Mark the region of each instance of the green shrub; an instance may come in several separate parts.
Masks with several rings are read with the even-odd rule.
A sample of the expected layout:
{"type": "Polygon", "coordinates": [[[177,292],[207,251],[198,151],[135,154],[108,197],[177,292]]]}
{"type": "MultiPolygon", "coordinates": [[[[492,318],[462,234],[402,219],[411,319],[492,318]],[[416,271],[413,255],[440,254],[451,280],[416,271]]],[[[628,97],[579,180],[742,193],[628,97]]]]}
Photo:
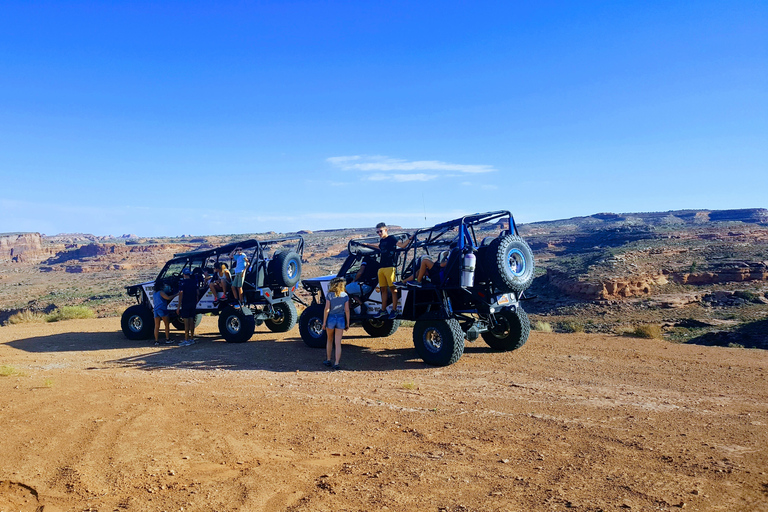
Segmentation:
{"type": "Polygon", "coordinates": [[[6,320],[6,324],[14,324],[31,323],[46,322],[46,315],[28,310],[23,310],[19,312],[12,315],[6,320]]]}
{"type": "Polygon", "coordinates": [[[640,338],[653,339],[662,339],[662,329],[660,325],[655,324],[639,325],[633,330],[629,332],[629,335],[640,338]]]}
{"type": "Polygon", "coordinates": [[[562,332],[571,333],[579,333],[584,332],[584,325],[580,323],[572,321],[564,321],[559,323],[559,328],[562,332]]]}
{"type": "Polygon", "coordinates": [[[46,319],[49,322],[55,322],[64,320],[95,318],[95,312],[91,309],[85,306],[62,306],[49,315],[46,319]]]}
{"type": "Polygon", "coordinates": [[[535,321],[531,326],[533,330],[543,332],[549,333],[553,332],[553,329],[551,324],[547,322],[539,321],[535,321]]]}
{"type": "Polygon", "coordinates": [[[24,376],[25,374],[21,372],[14,367],[9,365],[0,366],[0,376],[4,377],[11,376],[24,376]]]}

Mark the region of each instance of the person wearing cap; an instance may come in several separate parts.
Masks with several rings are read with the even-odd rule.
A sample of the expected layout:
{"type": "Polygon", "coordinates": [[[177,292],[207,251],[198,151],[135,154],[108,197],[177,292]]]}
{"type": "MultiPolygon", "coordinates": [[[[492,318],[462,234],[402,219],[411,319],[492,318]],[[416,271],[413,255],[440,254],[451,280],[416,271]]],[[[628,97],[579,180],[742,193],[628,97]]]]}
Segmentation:
{"type": "Polygon", "coordinates": [[[182,271],[182,279],[179,284],[179,298],[177,306],[177,313],[184,323],[184,339],[179,346],[187,346],[195,343],[194,336],[196,308],[198,300],[198,283],[193,279],[192,274],[189,268],[185,267],[182,271]]]}
{"type": "Polygon", "coordinates": [[[232,254],[233,263],[231,288],[236,301],[235,308],[239,309],[243,303],[243,286],[245,274],[249,262],[241,247],[237,246],[232,254]]]}

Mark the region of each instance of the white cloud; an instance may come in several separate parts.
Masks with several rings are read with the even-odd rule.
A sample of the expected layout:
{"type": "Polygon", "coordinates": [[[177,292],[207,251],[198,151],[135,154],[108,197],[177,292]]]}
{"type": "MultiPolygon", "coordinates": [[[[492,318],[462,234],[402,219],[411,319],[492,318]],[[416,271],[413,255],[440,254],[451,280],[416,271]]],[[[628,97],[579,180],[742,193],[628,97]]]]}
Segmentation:
{"type": "Polygon", "coordinates": [[[354,156],[340,156],[327,158],[327,162],[343,170],[350,170],[368,172],[387,172],[396,171],[400,173],[426,171],[442,171],[457,172],[465,174],[473,174],[493,172],[498,171],[493,166],[481,164],[457,164],[433,160],[426,160],[410,161],[382,156],[366,156],[356,155],[354,156]]]}
{"type": "Polygon", "coordinates": [[[437,178],[439,176],[435,174],[414,173],[416,174],[387,174],[377,173],[369,176],[367,179],[373,181],[389,181],[400,182],[429,181],[437,178]]]}

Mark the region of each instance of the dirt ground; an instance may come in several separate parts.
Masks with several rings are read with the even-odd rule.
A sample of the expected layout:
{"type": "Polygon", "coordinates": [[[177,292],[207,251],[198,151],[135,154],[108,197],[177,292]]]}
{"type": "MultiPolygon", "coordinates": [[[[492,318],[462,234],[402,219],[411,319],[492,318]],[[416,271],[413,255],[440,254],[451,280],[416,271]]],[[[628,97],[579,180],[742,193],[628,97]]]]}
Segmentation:
{"type": "Polygon", "coordinates": [[[377,511],[679,510],[768,511],[768,351],[698,346],[602,335],[533,333],[526,346],[512,353],[494,353],[480,341],[469,345],[459,363],[445,368],[427,367],[415,356],[408,327],[387,339],[372,339],[355,327],[347,333],[340,372],[323,368],[324,351],[305,347],[296,330],[279,337],[260,327],[249,344],[225,344],[217,337],[216,318],[203,318],[200,342],[190,348],[126,341],[115,318],[0,327],[0,363],[6,376],[0,377],[0,511],[206,511],[210,510],[377,511]]]}

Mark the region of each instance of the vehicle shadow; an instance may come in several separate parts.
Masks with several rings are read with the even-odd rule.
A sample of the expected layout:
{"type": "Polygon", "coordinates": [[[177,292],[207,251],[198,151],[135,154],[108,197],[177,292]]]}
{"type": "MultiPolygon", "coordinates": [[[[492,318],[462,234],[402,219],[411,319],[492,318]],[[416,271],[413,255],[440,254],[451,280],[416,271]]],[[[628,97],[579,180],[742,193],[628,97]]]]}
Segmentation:
{"type": "MultiPolygon", "coordinates": [[[[224,342],[217,334],[204,334],[197,337],[197,343],[187,347],[178,347],[178,341],[183,338],[177,334],[172,345],[164,344],[162,334],[160,345],[155,346],[152,340],[130,341],[120,331],[112,332],[76,332],[34,337],[6,342],[10,347],[32,353],[93,352],[98,354],[89,364],[93,368],[120,367],[148,370],[169,369],[214,370],[263,370],[276,372],[315,371],[329,371],[322,363],[325,358],[325,348],[310,348],[297,336],[287,337],[281,340],[266,339],[268,335],[254,337],[250,342],[233,344],[224,342]],[[143,350],[138,354],[114,358],[100,352],[127,349],[143,350]]],[[[342,368],[347,371],[371,371],[420,370],[432,368],[421,360],[412,345],[404,348],[377,348],[368,336],[349,335],[344,338],[342,353],[342,368]]],[[[467,344],[465,354],[475,354],[493,352],[489,347],[467,344]]]]}

